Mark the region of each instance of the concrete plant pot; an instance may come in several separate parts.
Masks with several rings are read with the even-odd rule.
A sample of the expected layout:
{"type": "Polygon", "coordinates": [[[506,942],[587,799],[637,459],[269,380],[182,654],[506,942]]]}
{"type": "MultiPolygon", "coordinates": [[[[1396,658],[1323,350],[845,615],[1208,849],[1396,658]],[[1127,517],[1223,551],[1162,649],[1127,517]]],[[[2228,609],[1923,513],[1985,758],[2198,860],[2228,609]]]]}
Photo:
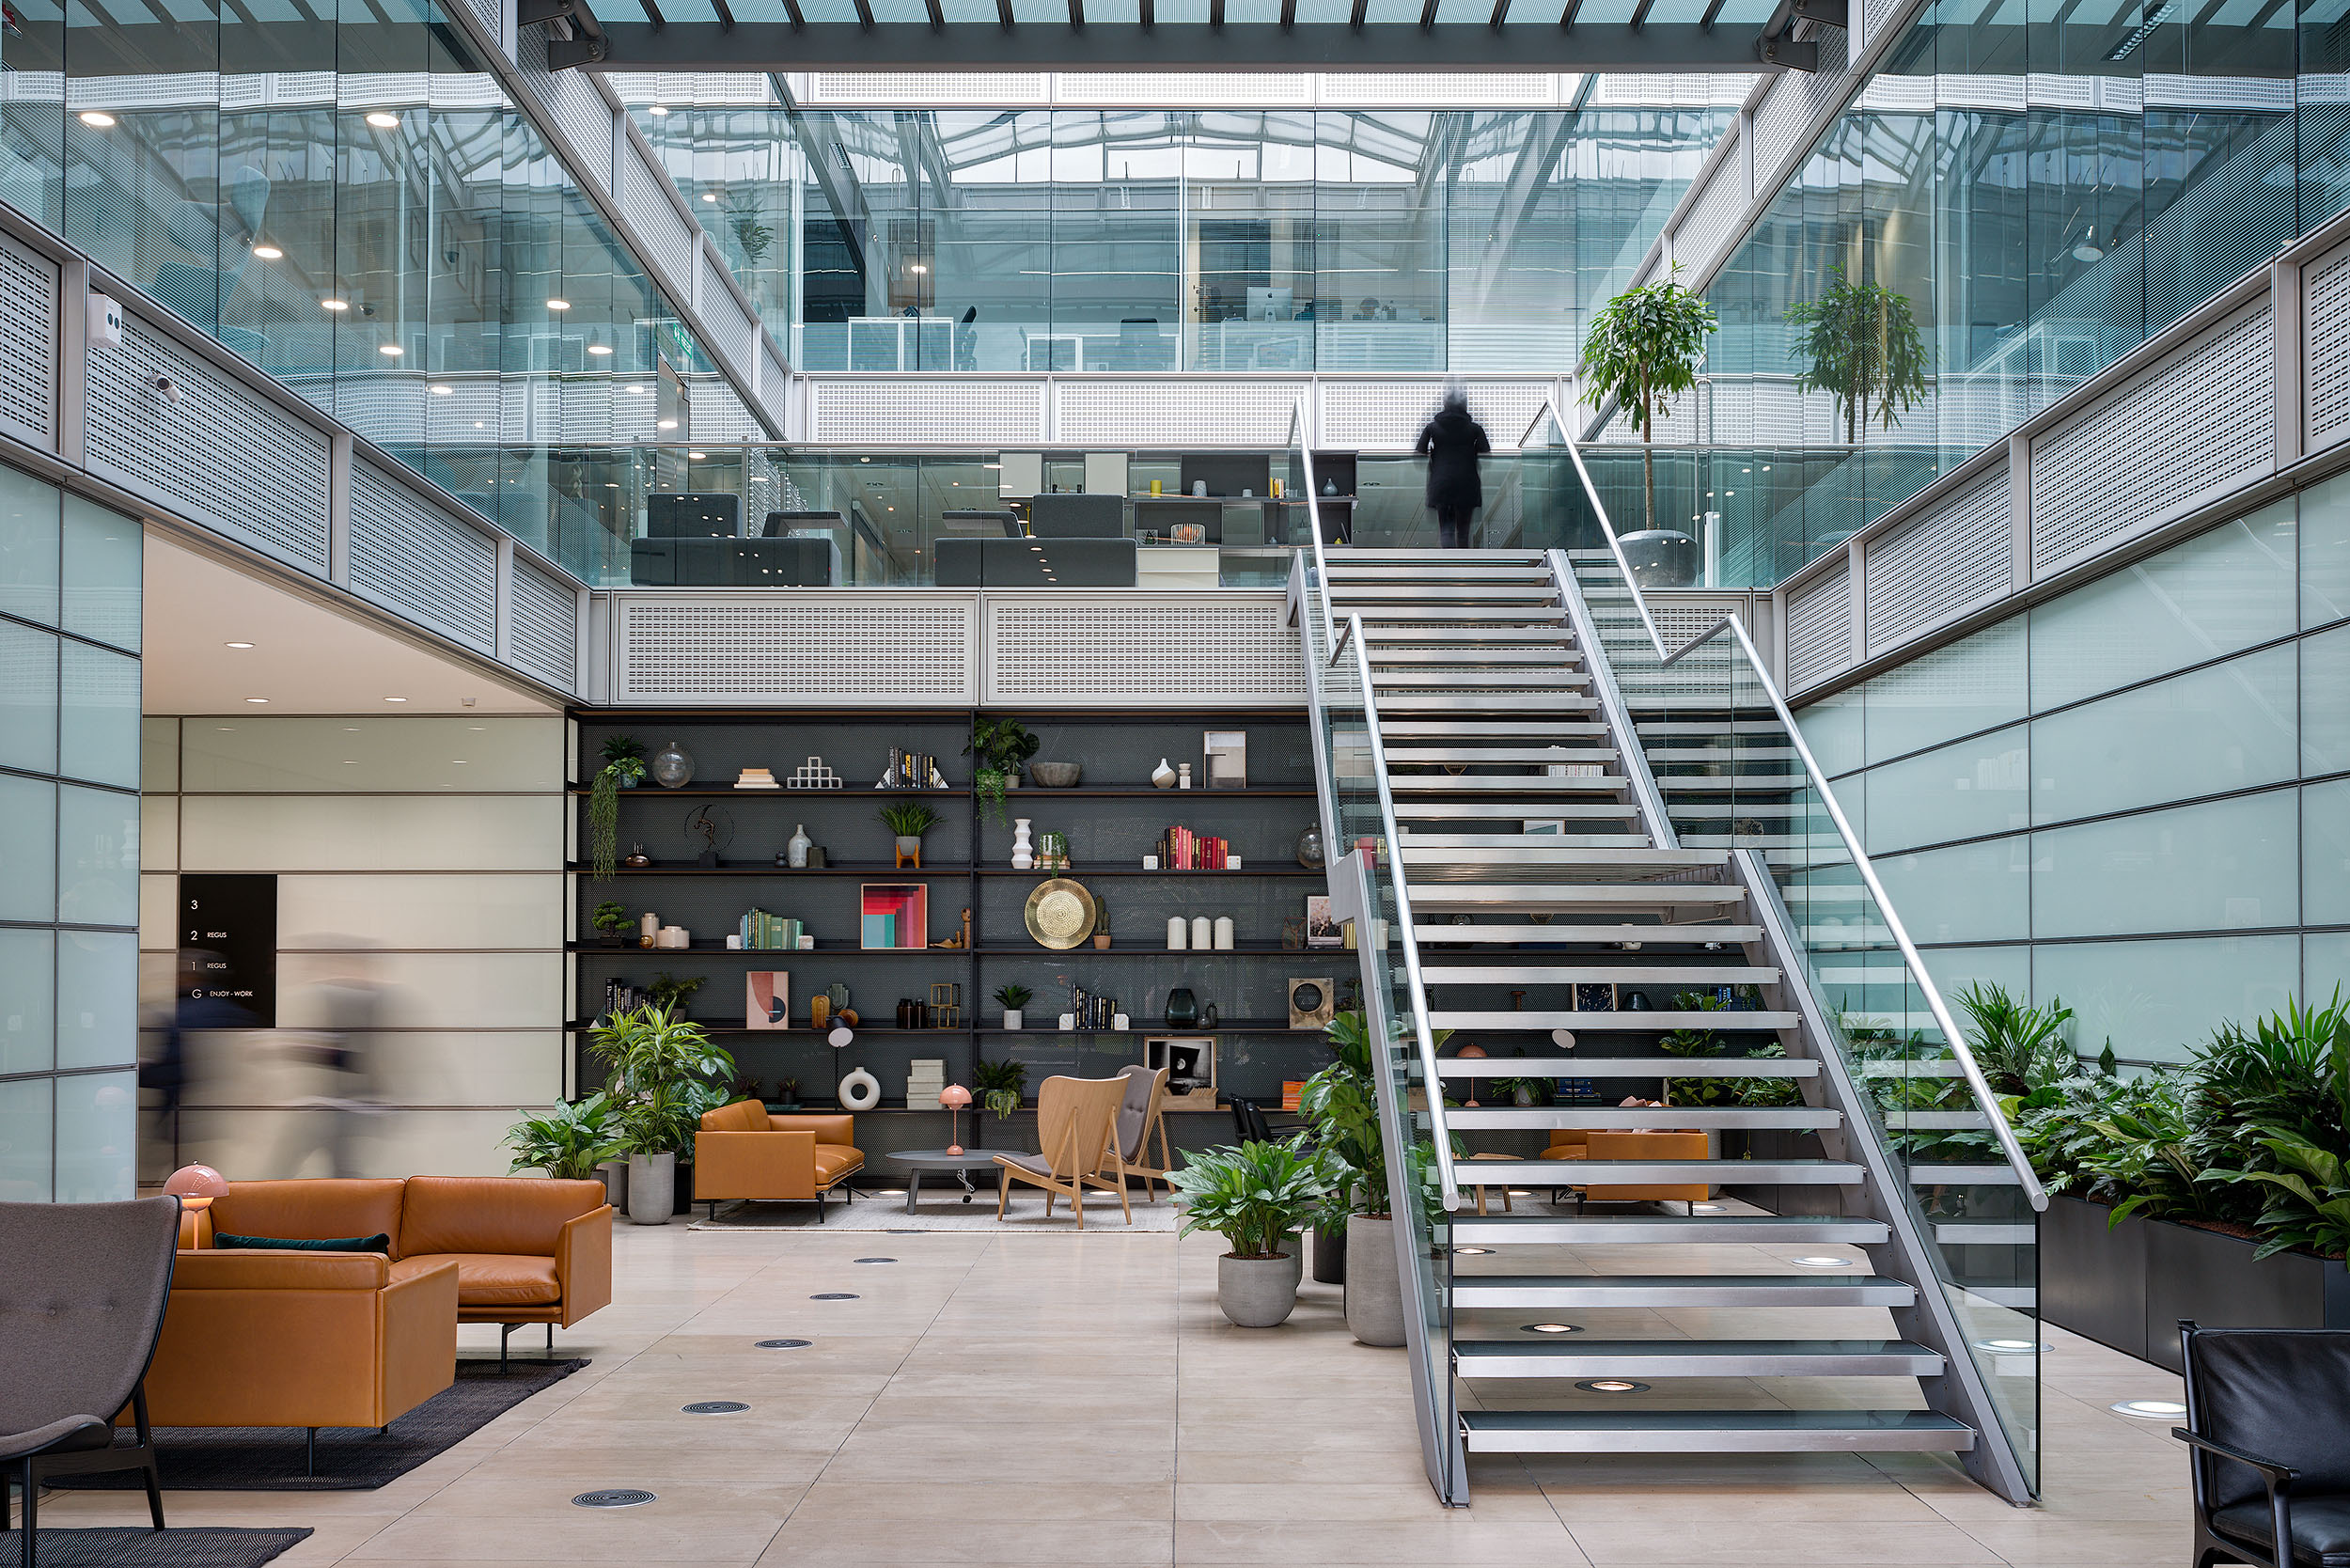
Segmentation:
{"type": "Polygon", "coordinates": [[[1218,1306],[1230,1322],[1240,1327],[1261,1328],[1278,1325],[1289,1318],[1296,1303],[1301,1261],[1294,1252],[1267,1259],[1246,1258],[1227,1253],[1218,1259],[1218,1306]]]}
{"type": "Polygon", "coordinates": [[[598,1168],[607,1190],[607,1202],[615,1209],[624,1214],[627,1207],[628,1161],[625,1156],[600,1163],[598,1168]]]}
{"type": "Polygon", "coordinates": [[[674,1215],[674,1198],[676,1186],[676,1156],[673,1152],[655,1154],[632,1153],[629,1160],[627,1189],[629,1220],[637,1225],[666,1225],[674,1215]]]}
{"type": "Polygon", "coordinates": [[[1371,1346],[1394,1347],[1405,1344],[1402,1294],[1396,1256],[1395,1224],[1390,1218],[1356,1215],[1349,1218],[1346,1235],[1344,1309],[1348,1327],[1357,1341],[1371,1346]]]}

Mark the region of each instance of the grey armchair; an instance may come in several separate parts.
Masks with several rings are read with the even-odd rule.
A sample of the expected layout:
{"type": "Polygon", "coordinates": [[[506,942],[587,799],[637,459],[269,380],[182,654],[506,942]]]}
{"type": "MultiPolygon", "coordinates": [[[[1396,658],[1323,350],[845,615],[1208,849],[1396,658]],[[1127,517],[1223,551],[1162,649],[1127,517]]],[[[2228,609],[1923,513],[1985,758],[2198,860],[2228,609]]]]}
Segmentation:
{"type": "Polygon", "coordinates": [[[153,1526],[164,1529],[160,1482],[143,1385],[168,1303],[180,1227],[180,1200],[167,1197],[122,1202],[84,1204],[0,1203],[0,1464],[8,1472],[0,1487],[0,1532],[8,1529],[9,1482],[23,1492],[24,1568],[36,1568],[37,1502],[42,1477],[59,1474],[143,1468],[153,1526]],[[116,1446],[114,1418],[127,1404],[134,1411],[137,1443],[116,1446]]]}

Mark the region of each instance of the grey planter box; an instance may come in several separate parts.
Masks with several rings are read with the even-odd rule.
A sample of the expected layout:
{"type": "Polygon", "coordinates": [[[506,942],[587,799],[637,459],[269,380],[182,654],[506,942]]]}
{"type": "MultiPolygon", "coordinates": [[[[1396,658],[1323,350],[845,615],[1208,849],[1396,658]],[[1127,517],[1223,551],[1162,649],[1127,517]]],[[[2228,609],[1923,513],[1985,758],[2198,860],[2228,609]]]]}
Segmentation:
{"type": "Polygon", "coordinates": [[[2190,1318],[2204,1325],[2350,1329],[2350,1275],[2343,1262],[2288,1253],[2255,1262],[2255,1243],[2183,1225],[2131,1216],[2110,1229],[2108,1206],[2058,1196],[2041,1219],[2039,1300],[2044,1320],[2175,1372],[2182,1370],[2177,1322],[2190,1318]]]}

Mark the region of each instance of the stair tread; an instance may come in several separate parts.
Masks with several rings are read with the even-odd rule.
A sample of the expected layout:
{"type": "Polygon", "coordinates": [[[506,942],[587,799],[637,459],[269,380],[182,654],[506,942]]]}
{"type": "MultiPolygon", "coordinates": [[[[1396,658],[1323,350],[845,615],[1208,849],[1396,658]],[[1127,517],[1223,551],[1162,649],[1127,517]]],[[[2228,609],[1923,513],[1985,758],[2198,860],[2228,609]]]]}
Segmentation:
{"type": "MultiPolygon", "coordinates": [[[[1671,1011],[1661,1010],[1597,1011],[1459,1011],[1432,1009],[1430,1027],[1475,1030],[1543,1030],[1559,1029],[1603,1031],[1700,1029],[1716,1032],[1773,1031],[1796,1027],[1800,1016],[1793,1011],[1671,1011]]],[[[1700,1075],[1703,1070],[1695,1064],[1713,1058],[1689,1058],[1678,1070],[1662,1074],[1668,1076],[1700,1075]]],[[[1588,1075],[1564,1070],[1567,1075],[1588,1075]]]]}
{"type": "Polygon", "coordinates": [[[1925,1345],[1902,1340],[1864,1339],[1744,1339],[1697,1340],[1653,1339],[1591,1340],[1565,1336],[1546,1341],[1454,1339],[1453,1349],[1457,1357],[1535,1357],[1564,1360],[1633,1356],[1653,1358],[1712,1359],[1737,1354],[1780,1356],[1934,1356],[1937,1355],[1925,1345]]]}
{"type": "MultiPolygon", "coordinates": [[[[1809,1078],[1817,1076],[1820,1063],[1809,1058],[1686,1058],[1671,1056],[1605,1057],[1530,1056],[1527,1057],[1441,1058],[1437,1066],[1443,1078],[1515,1077],[1747,1077],[1809,1078]]],[[[1657,1014],[1568,1013],[1564,1015],[1585,1020],[1657,1014]]],[[[1721,1018],[1720,1013],[1668,1015],[1721,1018]]],[[[1431,1010],[1431,1023],[1444,1014],[1442,1010],[1431,1010]]]]}
{"type": "MultiPolygon", "coordinates": [[[[1520,1106],[1512,1105],[1447,1107],[1447,1124],[1457,1130],[1475,1128],[1606,1131],[1638,1131],[1655,1127],[1659,1116],[1654,1108],[1579,1105],[1520,1106]]],[[[1842,1125],[1841,1113],[1835,1110],[1798,1105],[1771,1106],[1675,1106],[1670,1117],[1676,1128],[1688,1130],[1728,1129],[1826,1130],[1842,1125]]]]}
{"type": "Polygon", "coordinates": [[[1645,985],[1685,985],[1777,984],[1781,972],[1775,967],[1694,964],[1686,967],[1599,962],[1501,964],[1432,964],[1422,962],[1422,980],[1427,984],[1606,983],[1645,985]]]}
{"type": "Polygon", "coordinates": [[[1624,1306],[1666,1306],[1741,1303],[1708,1298],[1790,1296],[1796,1303],[1862,1295],[1915,1295],[1915,1287],[1905,1280],[1872,1274],[1851,1277],[1814,1275],[1633,1275],[1456,1274],[1452,1278],[1452,1294],[1459,1305],[1487,1305],[1465,1296],[1540,1294],[1559,1304],[1607,1305],[1609,1297],[1639,1297],[1620,1303],[1624,1306]]]}
{"type": "MultiPolygon", "coordinates": [[[[1415,906],[1465,910],[1478,907],[1512,910],[1549,904],[1597,903],[1631,903],[1717,905],[1743,902],[1746,890],[1733,885],[1677,883],[1609,884],[1566,883],[1412,883],[1409,892],[1415,906]]],[[[1442,940],[1431,934],[1422,941],[1442,940]]]]}
{"type": "Polygon", "coordinates": [[[1590,1439],[1588,1451],[1626,1451],[1644,1435],[1675,1451],[1707,1451],[1709,1437],[1723,1439],[1723,1448],[1767,1450],[1777,1446],[1818,1446],[1837,1450],[1875,1447],[1918,1447],[1962,1451],[1972,1448],[1977,1435],[1964,1423],[1937,1412],[1919,1410],[1463,1410],[1460,1415],[1465,1438],[1472,1451],[1577,1450],[1576,1437],[1590,1439]],[[1544,1446],[1543,1437],[1570,1440],[1544,1446]]]}
{"type": "Polygon", "coordinates": [[[1455,1241],[1577,1245],[1604,1245],[1613,1238],[1648,1236],[1685,1243],[1752,1245],[1790,1241],[1809,1244],[1871,1246],[1885,1242],[1890,1231],[1885,1222],[1869,1218],[1834,1215],[1621,1215],[1561,1216],[1504,1215],[1483,1216],[1455,1215],[1451,1221],[1455,1241]]]}
{"type": "MultiPolygon", "coordinates": [[[[1479,1159],[1456,1165],[1456,1180],[1459,1185],[1493,1186],[1512,1184],[1533,1187],[1690,1183],[1736,1176],[1742,1184],[1850,1185],[1860,1184],[1865,1168],[1855,1162],[1810,1159],[1479,1159]]],[[[1669,1117],[1669,1109],[1658,1112],[1660,1121],[1669,1117]]]]}
{"type": "Polygon", "coordinates": [[[1761,928],[1755,926],[1626,924],[1594,925],[1525,924],[1429,927],[1418,933],[1424,960],[1428,949],[1447,944],[1486,944],[1523,943],[1538,949],[1543,946],[1590,943],[1636,942],[1661,946],[1718,943],[1726,948],[1761,940],[1761,928]]]}

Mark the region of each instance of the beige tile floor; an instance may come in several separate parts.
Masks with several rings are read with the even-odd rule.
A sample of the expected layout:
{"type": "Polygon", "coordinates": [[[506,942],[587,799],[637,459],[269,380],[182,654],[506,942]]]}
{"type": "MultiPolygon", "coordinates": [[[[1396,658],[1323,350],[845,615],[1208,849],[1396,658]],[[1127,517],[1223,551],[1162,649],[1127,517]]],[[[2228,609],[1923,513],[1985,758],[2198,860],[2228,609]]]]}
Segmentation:
{"type": "MultiPolygon", "coordinates": [[[[595,1364],[377,1492],[170,1495],[168,1515],[180,1524],[309,1525],[317,1534],[278,1560],[290,1568],[411,1562],[434,1568],[581,1568],[672,1562],[831,1568],[1004,1563],[1035,1568],[1171,1568],[1171,1564],[1473,1565],[1516,1568],[1870,1565],[2081,1568],[2176,1562],[2186,1552],[2185,1464],[2166,1427],[2108,1413],[2114,1400],[2178,1397],[2169,1374],[2057,1330],[2044,1381],[2045,1506],[2010,1509],[1935,1455],[1477,1460],[1471,1510],[1438,1508],[1422,1477],[1402,1353],[1358,1346],[1342,1327],[1336,1287],[1308,1284],[1292,1324],[1273,1332],[1230,1329],[1214,1308],[1216,1240],[1090,1231],[1082,1237],[811,1232],[732,1235],[619,1227],[615,1304],[557,1341],[595,1364]],[[617,1484],[656,1491],[656,1504],[610,1513],[571,1507],[572,1494],[617,1484]],[[748,1414],[690,1418],[679,1406],[713,1397],[747,1401],[748,1414]],[[806,1350],[760,1351],[752,1340],[807,1337],[806,1350]],[[858,1293],[850,1303],[809,1300],[822,1290],[858,1293]]],[[[44,1502],[43,1520],[63,1527],[138,1519],[136,1494],[70,1493],[44,1502]]],[[[466,1328],[464,1353],[491,1350],[492,1332],[466,1328]]]]}

